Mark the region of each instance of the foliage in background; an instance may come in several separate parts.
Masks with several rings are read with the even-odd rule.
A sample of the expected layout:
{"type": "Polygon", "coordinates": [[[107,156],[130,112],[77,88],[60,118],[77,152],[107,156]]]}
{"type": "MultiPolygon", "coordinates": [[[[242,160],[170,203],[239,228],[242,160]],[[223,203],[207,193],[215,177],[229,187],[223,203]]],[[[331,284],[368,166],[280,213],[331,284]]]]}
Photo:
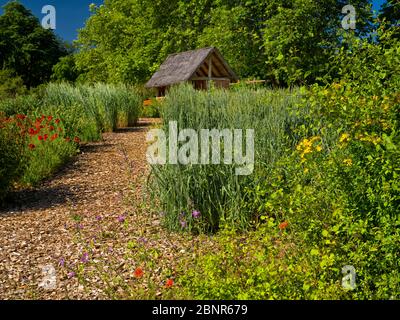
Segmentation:
{"type": "Polygon", "coordinates": [[[28,88],[33,87],[48,81],[52,73],[52,67],[57,63],[59,58],[67,54],[65,47],[52,31],[42,27],[38,19],[28,10],[23,5],[16,1],[11,1],[4,6],[4,11],[0,18],[0,69],[13,69],[16,75],[21,77],[24,83],[28,88]]]}
{"type": "Polygon", "coordinates": [[[17,96],[25,94],[27,91],[25,86],[24,86],[22,78],[18,76],[14,76],[13,72],[10,70],[0,70],[0,100],[8,98],[14,98],[17,96]]]}
{"type": "Polygon", "coordinates": [[[72,53],[70,55],[60,58],[59,62],[53,66],[51,80],[58,82],[75,82],[79,76],[79,71],[76,65],[75,57],[72,53]]]}
{"type": "MultiPolygon", "coordinates": [[[[77,44],[79,49],[76,59],[77,66],[82,71],[81,80],[93,82],[99,81],[141,83],[147,81],[169,54],[193,49],[204,46],[217,46],[240,77],[255,77],[268,80],[277,85],[286,85],[302,83],[311,83],[332,67],[325,62],[340,44],[343,38],[341,31],[342,8],[349,3],[343,0],[298,0],[289,2],[280,0],[261,2],[257,0],[245,1],[219,0],[185,1],[170,1],[106,0],[101,7],[92,6],[93,14],[80,32],[77,44]]],[[[358,37],[366,35],[370,28],[372,16],[369,1],[365,0],[352,1],[357,11],[357,29],[353,33],[358,37]]]]}
{"type": "Polygon", "coordinates": [[[387,0],[383,5],[383,7],[379,16],[380,20],[385,20],[386,23],[388,23],[389,30],[393,32],[391,36],[395,38],[400,39],[400,1],[398,0],[387,0]]]}

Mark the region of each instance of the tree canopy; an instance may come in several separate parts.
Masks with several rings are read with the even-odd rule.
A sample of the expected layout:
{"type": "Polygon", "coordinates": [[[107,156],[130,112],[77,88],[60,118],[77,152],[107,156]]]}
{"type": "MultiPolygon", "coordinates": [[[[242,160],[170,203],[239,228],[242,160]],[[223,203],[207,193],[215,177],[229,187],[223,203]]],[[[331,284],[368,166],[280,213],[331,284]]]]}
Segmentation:
{"type": "Polygon", "coordinates": [[[400,1],[398,0],[388,0],[383,6],[382,11],[380,15],[380,19],[385,20],[386,23],[388,23],[389,27],[393,33],[392,36],[397,38],[400,39],[400,1]]]}
{"type": "MultiPolygon", "coordinates": [[[[205,46],[217,46],[239,76],[266,79],[280,85],[312,82],[329,68],[326,62],[343,40],[343,31],[341,26],[342,10],[348,1],[338,0],[295,0],[291,1],[279,0],[264,1],[256,0],[201,0],[195,1],[179,0],[105,0],[103,5],[91,7],[93,14],[79,34],[78,42],[79,50],[76,61],[79,68],[84,71],[83,79],[90,81],[132,82],[139,83],[145,82],[170,53],[179,52],[205,46]]],[[[357,13],[357,29],[350,32],[356,36],[364,36],[368,34],[372,20],[371,5],[368,0],[353,0],[357,13]]]]}
{"type": "Polygon", "coordinates": [[[42,27],[38,19],[28,10],[23,5],[16,1],[12,1],[4,6],[4,13],[0,17],[0,69],[7,69],[12,70],[16,75],[21,77],[24,83],[28,87],[34,87],[49,80],[52,73],[52,67],[58,62],[59,58],[67,54],[65,47],[52,31],[42,27]]]}

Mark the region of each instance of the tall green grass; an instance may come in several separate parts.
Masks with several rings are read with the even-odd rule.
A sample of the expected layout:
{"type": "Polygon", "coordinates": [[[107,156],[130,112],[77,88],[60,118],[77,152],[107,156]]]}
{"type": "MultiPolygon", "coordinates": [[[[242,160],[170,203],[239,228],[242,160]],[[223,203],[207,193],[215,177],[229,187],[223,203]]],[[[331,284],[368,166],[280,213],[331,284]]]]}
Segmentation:
{"type": "Polygon", "coordinates": [[[298,100],[297,91],[283,90],[250,89],[240,88],[234,91],[215,90],[210,93],[196,91],[187,85],[171,89],[162,108],[163,128],[168,135],[168,125],[170,121],[178,121],[178,130],[187,129],[195,129],[198,133],[200,129],[243,129],[255,129],[255,165],[253,174],[246,176],[235,176],[235,165],[153,165],[151,182],[165,213],[165,224],[172,229],[182,229],[182,220],[188,221],[188,228],[194,228],[195,221],[191,217],[192,210],[198,210],[202,213],[203,231],[212,231],[218,228],[221,219],[240,228],[246,228],[254,217],[252,210],[247,208],[246,201],[246,189],[256,185],[263,176],[258,173],[267,171],[272,167],[288,144],[287,131],[288,124],[295,120],[289,110],[298,100]]]}
{"type": "Polygon", "coordinates": [[[87,141],[99,139],[101,132],[112,131],[119,127],[134,125],[137,121],[142,103],[142,98],[135,89],[129,87],[124,85],[117,85],[95,84],[94,86],[84,85],[72,86],[68,84],[51,84],[46,88],[44,108],[53,113],[62,114],[64,120],[68,122],[72,130],[81,136],[80,138],[87,141]]]}

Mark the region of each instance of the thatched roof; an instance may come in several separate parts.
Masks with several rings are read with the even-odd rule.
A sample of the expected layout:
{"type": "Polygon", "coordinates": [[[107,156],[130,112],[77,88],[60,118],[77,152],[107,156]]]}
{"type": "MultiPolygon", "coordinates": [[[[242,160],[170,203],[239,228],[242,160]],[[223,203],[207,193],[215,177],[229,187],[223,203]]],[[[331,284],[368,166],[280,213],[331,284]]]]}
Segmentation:
{"type": "Polygon", "coordinates": [[[204,63],[208,66],[207,61],[210,56],[212,56],[212,63],[216,70],[217,75],[213,75],[213,77],[218,77],[229,78],[233,82],[239,79],[226,62],[217,48],[210,47],[191,51],[169,55],[165,62],[161,65],[159,69],[148,82],[145,86],[149,88],[170,86],[171,85],[187,81],[199,74],[201,67],[204,71],[204,63]]]}

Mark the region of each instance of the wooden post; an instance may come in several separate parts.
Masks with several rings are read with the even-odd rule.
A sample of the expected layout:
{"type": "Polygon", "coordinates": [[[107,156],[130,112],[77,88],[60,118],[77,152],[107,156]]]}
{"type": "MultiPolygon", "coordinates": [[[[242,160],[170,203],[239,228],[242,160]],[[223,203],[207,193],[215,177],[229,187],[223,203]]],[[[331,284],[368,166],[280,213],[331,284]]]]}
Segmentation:
{"type": "Polygon", "coordinates": [[[208,90],[212,89],[211,88],[212,71],[212,56],[210,56],[208,63],[209,64],[208,77],[208,90]]]}

